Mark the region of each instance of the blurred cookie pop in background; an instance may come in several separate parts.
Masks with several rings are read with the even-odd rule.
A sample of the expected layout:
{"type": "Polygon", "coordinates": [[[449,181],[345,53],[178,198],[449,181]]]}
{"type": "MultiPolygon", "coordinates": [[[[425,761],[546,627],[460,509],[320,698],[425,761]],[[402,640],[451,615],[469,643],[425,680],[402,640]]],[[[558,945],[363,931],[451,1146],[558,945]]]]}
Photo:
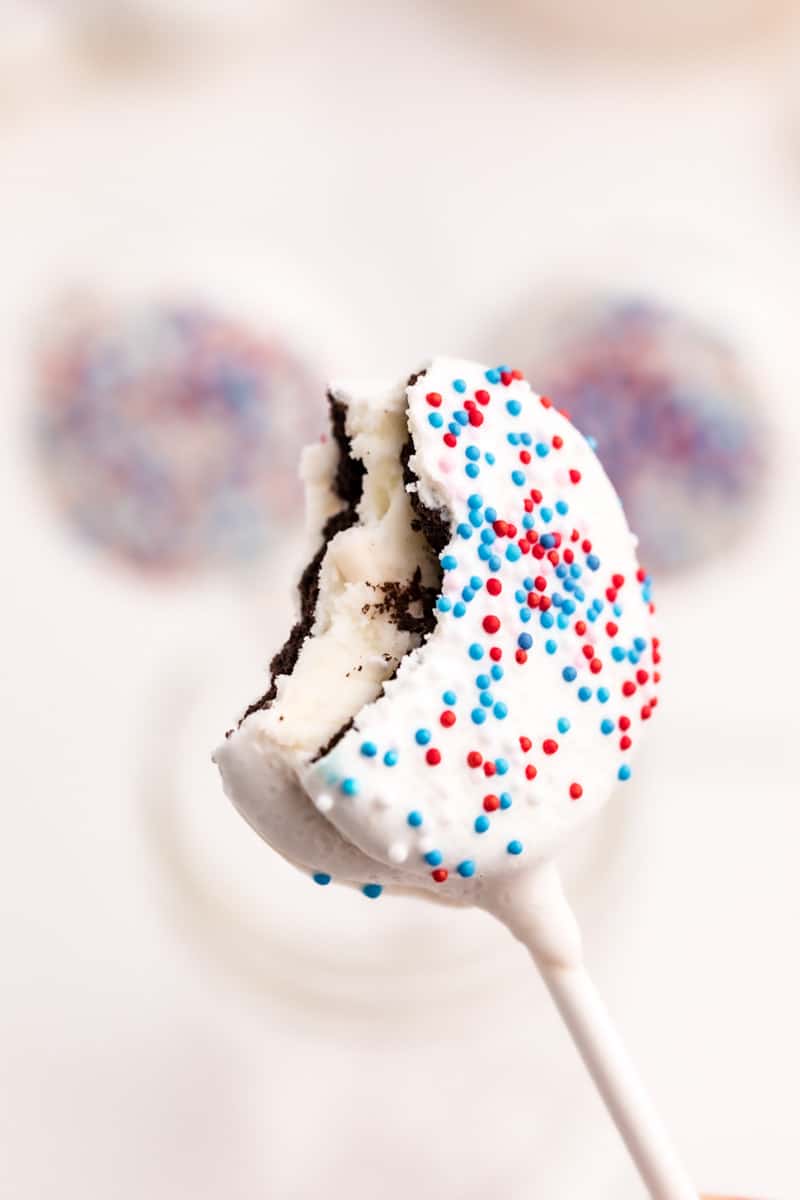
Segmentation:
{"type": "Polygon", "coordinates": [[[42,339],[36,363],[36,437],[45,479],[59,510],[69,525],[97,548],[142,571],[171,573],[252,563],[274,546],[301,509],[296,463],[300,447],[317,435],[320,385],[312,370],[281,340],[268,340],[240,321],[194,300],[186,302],[119,305],[86,302],[68,306],[51,320],[42,339]]]}
{"type": "Polygon", "coordinates": [[[541,391],[547,392],[594,444],[639,534],[643,561],[655,571],[674,570],[698,562],[731,545],[750,523],[765,467],[765,431],[757,392],[734,346],[721,334],[686,314],[645,296],[596,294],[570,297],[531,308],[525,350],[514,359],[541,391]]]}

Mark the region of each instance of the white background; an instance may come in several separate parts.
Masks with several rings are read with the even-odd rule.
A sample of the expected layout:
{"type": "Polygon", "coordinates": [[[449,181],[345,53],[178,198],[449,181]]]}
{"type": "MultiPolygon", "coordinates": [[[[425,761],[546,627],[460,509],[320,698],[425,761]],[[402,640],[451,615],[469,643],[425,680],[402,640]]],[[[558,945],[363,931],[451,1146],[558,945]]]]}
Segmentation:
{"type": "Polygon", "coordinates": [[[485,918],[314,893],[267,853],[224,807],[208,758],[215,740],[258,684],[260,666],[281,635],[293,551],[287,548],[265,582],[151,585],[112,571],[66,541],[42,494],[29,451],[27,361],[32,320],[65,284],[87,281],[111,288],[197,281],[314,347],[322,371],[404,371],[434,351],[502,357],[504,322],[529,291],[555,280],[638,283],[730,328],[759,375],[774,452],[765,500],[752,534],[724,559],[660,587],[668,684],[637,783],[568,865],[593,970],[701,1186],[787,1200],[800,1194],[796,847],[800,832],[795,752],[798,739],[798,271],[800,121],[788,38],[715,56],[611,61],[548,55],[479,13],[459,22],[452,10],[353,5],[285,17],[216,64],[208,47],[97,72],[53,41],[26,37],[8,61],[0,115],[0,516],[5,554],[2,588],[3,835],[0,839],[0,1194],[19,1200],[177,1200],[386,1196],[632,1200],[643,1193],[525,958],[485,918]]]}

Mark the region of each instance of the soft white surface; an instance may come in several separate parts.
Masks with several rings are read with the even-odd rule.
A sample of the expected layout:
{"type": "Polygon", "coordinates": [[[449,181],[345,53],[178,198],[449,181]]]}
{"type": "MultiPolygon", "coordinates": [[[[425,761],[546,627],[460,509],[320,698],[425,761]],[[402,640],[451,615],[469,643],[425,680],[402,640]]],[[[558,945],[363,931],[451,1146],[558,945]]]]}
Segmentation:
{"type": "MultiPolygon", "coordinates": [[[[342,357],[327,356],[322,369],[396,371],[438,346],[498,356],[497,322],[530,282],[621,256],[629,278],[653,252],[645,274],[671,292],[730,317],[754,351],[782,441],[759,536],[704,574],[660,590],[668,678],[630,828],[606,885],[580,898],[592,968],[697,1177],[708,1189],[789,1199],[800,1192],[796,1134],[800,989],[794,949],[798,815],[792,749],[797,741],[797,532],[800,369],[796,352],[797,183],[784,154],[779,61],[628,80],[489,52],[491,34],[472,40],[428,14],[372,14],[330,13],[309,35],[238,76],[82,97],[48,111],[45,90],[28,125],[5,123],[0,151],[0,338],[3,401],[0,477],[5,554],[3,700],[6,820],[0,850],[4,960],[0,1054],[0,1192],[25,1200],[310,1197],[322,1184],[337,1197],[432,1195],[459,1182],[460,1197],[635,1200],[642,1192],[532,973],[515,975],[515,948],[508,948],[515,987],[464,988],[450,1018],[428,1004],[437,983],[396,980],[387,1019],[344,1034],[346,1005],[278,1007],[240,992],[237,975],[209,969],[211,917],[169,922],[137,791],[142,739],[154,734],[167,675],[200,663],[221,678],[211,650],[243,615],[222,588],[151,591],[100,569],[63,542],[26,466],[20,394],[23,317],[65,266],[98,261],[118,275],[163,276],[166,259],[188,263],[234,228],[253,292],[282,283],[290,309],[342,357]],[[536,1162],[535,1183],[520,1167],[536,1162]]],[[[207,841],[226,855],[218,873],[234,899],[264,858],[234,813],[207,841]]],[[[198,764],[251,681],[240,677],[191,739],[198,764]]],[[[224,822],[211,764],[190,777],[197,805],[224,822]]],[[[443,913],[453,937],[496,945],[481,919],[443,913]]],[[[341,910],[362,932],[361,951],[383,931],[356,895],[341,910]]],[[[368,1002],[376,984],[362,969],[349,994],[368,1002]]],[[[336,957],[334,918],[316,934],[336,957]]],[[[252,646],[264,644],[262,608],[253,617],[252,646]]]]}

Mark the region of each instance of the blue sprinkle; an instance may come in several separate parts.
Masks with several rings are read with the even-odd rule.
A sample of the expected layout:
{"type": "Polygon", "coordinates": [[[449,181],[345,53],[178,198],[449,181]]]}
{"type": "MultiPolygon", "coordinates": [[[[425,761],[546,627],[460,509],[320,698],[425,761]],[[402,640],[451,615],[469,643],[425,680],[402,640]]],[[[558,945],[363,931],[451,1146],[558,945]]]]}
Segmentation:
{"type": "Polygon", "coordinates": [[[425,746],[429,744],[432,736],[430,730],[426,728],[419,728],[415,734],[415,740],[419,746],[425,746]]]}
{"type": "Polygon", "coordinates": [[[557,725],[558,731],[563,734],[567,733],[570,730],[571,724],[568,718],[564,717],[558,718],[557,725]]]}
{"type": "Polygon", "coordinates": [[[560,608],[563,604],[563,598],[560,593],[554,592],[551,597],[551,602],[555,607],[560,608]]]}
{"type": "Polygon", "coordinates": [[[480,473],[480,468],[476,464],[472,463],[468,463],[465,469],[466,474],[469,478],[474,479],[478,477],[480,473]]]}
{"type": "Polygon", "coordinates": [[[490,679],[488,675],[484,674],[481,674],[476,677],[476,685],[480,691],[484,691],[490,687],[490,679]]]}
{"type": "Polygon", "coordinates": [[[472,576],[470,580],[470,586],[473,590],[477,592],[482,588],[483,584],[482,579],[478,576],[472,576]]]}
{"type": "Polygon", "coordinates": [[[556,539],[554,535],[546,532],[540,539],[540,543],[545,550],[550,549],[556,546],[556,539]]]}
{"type": "Polygon", "coordinates": [[[603,603],[599,598],[595,598],[592,603],[592,608],[598,615],[602,612],[604,607],[603,603]]]}
{"type": "Polygon", "coordinates": [[[576,606],[574,602],[569,599],[565,599],[563,606],[563,612],[569,615],[573,614],[576,610],[576,606]]]}
{"type": "Polygon", "coordinates": [[[483,507],[483,499],[480,494],[474,493],[469,496],[468,501],[468,506],[471,510],[483,507]]]}
{"type": "Polygon", "coordinates": [[[580,701],[587,702],[592,697],[592,689],[584,684],[578,690],[577,694],[580,701]]]}
{"type": "Polygon", "coordinates": [[[442,699],[446,706],[451,707],[455,706],[457,702],[457,697],[455,692],[451,690],[443,692],[442,699]]]}
{"type": "Polygon", "coordinates": [[[557,615],[557,627],[561,630],[566,630],[569,625],[569,618],[565,611],[563,611],[557,615]]]}
{"type": "Polygon", "coordinates": [[[341,791],[348,796],[353,796],[359,793],[359,785],[356,779],[350,778],[346,778],[341,785],[341,791]]]}
{"type": "Polygon", "coordinates": [[[596,571],[600,565],[600,561],[598,557],[593,554],[587,556],[586,561],[587,565],[592,571],[596,571]]]}
{"type": "Polygon", "coordinates": [[[623,611],[623,607],[620,603],[615,603],[612,610],[614,614],[618,618],[622,616],[623,611]]]}
{"type": "Polygon", "coordinates": [[[526,476],[524,471],[517,469],[511,472],[511,478],[513,483],[518,486],[524,486],[526,480],[526,476]]]}
{"type": "Polygon", "coordinates": [[[442,417],[438,412],[433,412],[428,415],[429,424],[434,428],[441,428],[444,422],[442,417]]]}
{"type": "Polygon", "coordinates": [[[627,781],[631,776],[631,768],[627,764],[623,764],[619,769],[618,774],[618,779],[621,781],[627,781]]]}
{"type": "Polygon", "coordinates": [[[573,682],[577,676],[577,671],[573,666],[568,666],[563,669],[562,674],[563,679],[568,682],[573,682]]]}
{"type": "Polygon", "coordinates": [[[364,757],[373,758],[377,755],[377,747],[374,742],[366,741],[361,745],[361,753],[364,757]]]}
{"type": "Polygon", "coordinates": [[[435,849],[423,855],[425,860],[430,866],[436,867],[441,864],[443,858],[442,851],[435,849]]]}
{"type": "Polygon", "coordinates": [[[362,890],[363,894],[368,898],[373,899],[377,899],[382,893],[383,889],[382,885],[373,883],[365,884],[362,890]]]}
{"type": "Polygon", "coordinates": [[[583,572],[581,567],[578,563],[574,563],[570,565],[570,573],[573,579],[578,579],[581,577],[583,572]]]}
{"type": "Polygon", "coordinates": [[[459,864],[457,868],[458,874],[465,878],[472,877],[475,873],[475,863],[471,860],[465,860],[459,864]]]}
{"type": "Polygon", "coordinates": [[[326,886],[330,883],[332,878],[330,874],[323,872],[317,872],[312,877],[315,883],[321,886],[326,886]]]}
{"type": "Polygon", "coordinates": [[[453,387],[456,392],[463,394],[466,390],[467,386],[465,381],[462,379],[457,379],[453,381],[453,387]]]}
{"type": "Polygon", "coordinates": [[[564,580],[568,574],[568,569],[565,564],[561,563],[556,568],[555,574],[560,580],[564,580]]]}
{"type": "Polygon", "coordinates": [[[597,698],[600,703],[606,703],[610,697],[610,693],[607,687],[599,687],[597,693],[597,698]]]}
{"type": "Polygon", "coordinates": [[[415,828],[419,828],[423,823],[423,815],[417,810],[412,810],[407,817],[407,822],[410,827],[415,828]]]}
{"type": "Polygon", "coordinates": [[[468,413],[462,410],[457,410],[453,415],[458,424],[465,427],[469,422],[469,417],[468,413]]]}
{"type": "Polygon", "coordinates": [[[493,524],[497,519],[497,512],[495,508],[488,506],[485,511],[486,521],[493,524]]]}
{"type": "Polygon", "coordinates": [[[571,578],[566,578],[563,582],[564,589],[568,592],[573,592],[576,586],[574,582],[571,578]]]}
{"type": "Polygon", "coordinates": [[[628,660],[634,665],[638,664],[639,660],[639,655],[634,651],[632,650],[628,652],[628,660]]]}
{"type": "Polygon", "coordinates": [[[481,705],[485,708],[491,708],[494,702],[493,697],[489,691],[483,691],[479,697],[481,705]]]}
{"type": "Polygon", "coordinates": [[[516,400],[508,400],[506,407],[510,415],[515,416],[520,416],[522,406],[520,402],[516,400]]]}
{"type": "Polygon", "coordinates": [[[545,643],[545,649],[548,654],[552,655],[556,653],[558,647],[556,641],[549,638],[545,643]]]}
{"type": "Polygon", "coordinates": [[[540,614],[540,623],[542,627],[547,629],[552,628],[554,621],[554,616],[549,610],[540,614]]]}
{"type": "Polygon", "coordinates": [[[533,644],[533,639],[529,633],[521,633],[518,638],[518,646],[524,650],[529,650],[533,644]]]}
{"type": "Polygon", "coordinates": [[[485,457],[488,465],[493,466],[495,463],[495,455],[490,452],[486,452],[485,457]]]}
{"type": "Polygon", "coordinates": [[[471,717],[472,721],[477,725],[480,725],[484,723],[486,719],[486,714],[485,709],[477,708],[472,710],[471,717]]]}
{"type": "Polygon", "coordinates": [[[519,610],[519,617],[521,621],[525,624],[529,623],[532,618],[532,613],[530,609],[526,606],[519,610]]]}
{"type": "Polygon", "coordinates": [[[470,525],[465,523],[462,523],[457,526],[457,531],[460,537],[466,540],[471,539],[473,531],[470,525]]]}
{"type": "Polygon", "coordinates": [[[462,589],[462,598],[465,602],[469,603],[474,599],[475,593],[471,588],[467,586],[462,589]]]}
{"type": "Polygon", "coordinates": [[[496,540],[497,535],[495,533],[493,529],[486,527],[481,533],[481,541],[488,546],[493,544],[496,540]]]}
{"type": "Polygon", "coordinates": [[[453,610],[453,614],[455,618],[462,618],[466,614],[467,610],[465,605],[459,600],[454,606],[453,610]]]}
{"type": "Polygon", "coordinates": [[[388,767],[392,767],[397,764],[399,756],[397,750],[390,750],[385,753],[383,760],[384,764],[388,767]]]}
{"type": "Polygon", "coordinates": [[[552,510],[548,507],[542,506],[539,511],[542,519],[545,523],[549,523],[552,520],[553,514],[552,510]]]}
{"type": "Polygon", "coordinates": [[[620,646],[617,645],[612,647],[611,654],[614,661],[619,662],[624,661],[626,654],[625,650],[620,646]]]}
{"type": "Polygon", "coordinates": [[[480,458],[480,449],[475,445],[469,445],[466,449],[465,453],[467,458],[473,462],[477,462],[480,458]]]}
{"type": "Polygon", "coordinates": [[[549,454],[550,448],[547,444],[540,442],[535,446],[536,453],[540,458],[544,458],[549,454]]]}
{"type": "Polygon", "coordinates": [[[509,772],[509,763],[503,758],[497,758],[495,762],[496,771],[499,776],[503,776],[509,772]]]}
{"type": "Polygon", "coordinates": [[[512,798],[510,794],[505,792],[500,795],[500,806],[501,810],[505,810],[509,809],[512,805],[512,798]]]}
{"type": "Polygon", "coordinates": [[[469,648],[469,653],[471,660],[478,661],[484,657],[484,649],[479,643],[472,643],[469,648]]]}
{"type": "Polygon", "coordinates": [[[438,611],[445,613],[451,610],[452,604],[449,598],[442,596],[437,599],[437,607],[438,611]]]}
{"type": "Polygon", "coordinates": [[[503,679],[504,673],[503,668],[499,664],[495,664],[492,666],[491,673],[492,677],[495,681],[499,681],[503,679]]]}
{"type": "Polygon", "coordinates": [[[518,840],[514,839],[507,844],[507,852],[515,857],[523,853],[523,844],[518,840]]]}
{"type": "Polygon", "coordinates": [[[529,530],[533,529],[535,524],[535,519],[533,515],[529,513],[525,513],[522,519],[522,524],[524,529],[529,530]]]}
{"type": "Polygon", "coordinates": [[[585,599],[585,594],[582,588],[578,587],[575,587],[574,592],[575,597],[579,602],[583,602],[585,599]]]}
{"type": "Polygon", "coordinates": [[[518,589],[515,593],[515,600],[518,604],[522,604],[527,602],[527,592],[522,589],[518,589]]]}
{"type": "Polygon", "coordinates": [[[490,820],[484,815],[479,815],[474,822],[474,828],[476,833],[481,834],[487,832],[490,826],[490,820]]]}
{"type": "Polygon", "coordinates": [[[643,637],[636,637],[633,642],[635,649],[641,653],[646,649],[647,645],[647,640],[643,637]]]}
{"type": "Polygon", "coordinates": [[[527,592],[533,590],[534,586],[534,580],[530,577],[526,577],[523,581],[523,585],[527,592]]]}
{"type": "Polygon", "coordinates": [[[555,505],[556,511],[561,515],[566,515],[569,510],[569,506],[567,502],[563,500],[558,500],[555,505]]]}
{"type": "Polygon", "coordinates": [[[485,562],[489,560],[492,557],[492,553],[488,546],[483,544],[478,547],[478,555],[481,560],[485,562]]]}
{"type": "Polygon", "coordinates": [[[588,435],[585,440],[589,446],[592,450],[596,450],[598,443],[596,438],[592,435],[588,435]]]}
{"type": "Polygon", "coordinates": [[[461,430],[459,425],[455,422],[450,422],[448,425],[448,429],[451,434],[457,438],[460,434],[461,430]]]}
{"type": "Polygon", "coordinates": [[[526,446],[530,446],[533,440],[531,434],[524,431],[521,435],[521,439],[522,443],[526,446]]]}
{"type": "Polygon", "coordinates": [[[602,733],[605,735],[611,734],[615,728],[615,722],[609,718],[604,718],[601,722],[600,728],[602,733]]]}
{"type": "Polygon", "coordinates": [[[502,565],[502,560],[494,554],[489,556],[488,563],[490,570],[494,572],[499,571],[502,565]]]}
{"type": "Polygon", "coordinates": [[[501,378],[500,372],[495,369],[490,369],[485,372],[485,377],[487,381],[493,384],[496,384],[500,382],[501,378]]]}
{"type": "Polygon", "coordinates": [[[508,443],[512,445],[516,446],[520,444],[520,435],[514,432],[510,432],[507,436],[508,443]]]}
{"type": "Polygon", "coordinates": [[[506,718],[508,714],[508,708],[506,704],[502,702],[498,702],[494,707],[494,715],[498,720],[502,720],[506,718]]]}
{"type": "Polygon", "coordinates": [[[453,555],[446,554],[441,559],[441,564],[444,570],[452,570],[456,568],[458,564],[456,559],[453,555]]]}
{"type": "Polygon", "coordinates": [[[515,562],[519,560],[522,552],[516,543],[511,543],[506,550],[506,559],[511,562],[515,562]]]}
{"type": "Polygon", "coordinates": [[[587,620],[591,623],[596,622],[597,618],[597,614],[590,608],[586,613],[587,620]]]}

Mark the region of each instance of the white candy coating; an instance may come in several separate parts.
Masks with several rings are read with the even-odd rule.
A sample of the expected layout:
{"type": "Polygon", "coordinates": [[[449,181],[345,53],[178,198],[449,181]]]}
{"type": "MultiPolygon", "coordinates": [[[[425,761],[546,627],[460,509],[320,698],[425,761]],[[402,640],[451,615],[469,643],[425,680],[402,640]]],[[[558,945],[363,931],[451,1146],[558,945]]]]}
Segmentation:
{"type": "MultiPolygon", "coordinates": [[[[566,418],[509,373],[458,360],[437,358],[410,386],[363,385],[335,389],[347,409],[352,451],[367,467],[359,524],[332,539],[325,556],[316,621],[291,677],[281,681],[272,707],[251,714],[216,753],[226,790],[251,825],[284,856],[310,870],[343,882],[412,887],[455,902],[479,902],[486,888],[552,856],[567,837],[606,801],[619,778],[627,778],[631,751],[652,708],[659,650],[653,638],[649,585],[639,571],[633,538],[614,490],[588,443],[566,418]],[[398,460],[410,432],[414,444],[410,464],[422,506],[439,512],[451,531],[433,631],[421,645],[418,634],[402,633],[374,599],[375,585],[384,580],[408,581],[419,565],[426,585],[438,579],[427,544],[415,522],[398,460]],[[354,723],[321,759],[315,754],[352,717],[354,723]]],[[[329,485],[337,460],[326,446],[311,472],[318,524],[338,507],[329,485]]]]}

